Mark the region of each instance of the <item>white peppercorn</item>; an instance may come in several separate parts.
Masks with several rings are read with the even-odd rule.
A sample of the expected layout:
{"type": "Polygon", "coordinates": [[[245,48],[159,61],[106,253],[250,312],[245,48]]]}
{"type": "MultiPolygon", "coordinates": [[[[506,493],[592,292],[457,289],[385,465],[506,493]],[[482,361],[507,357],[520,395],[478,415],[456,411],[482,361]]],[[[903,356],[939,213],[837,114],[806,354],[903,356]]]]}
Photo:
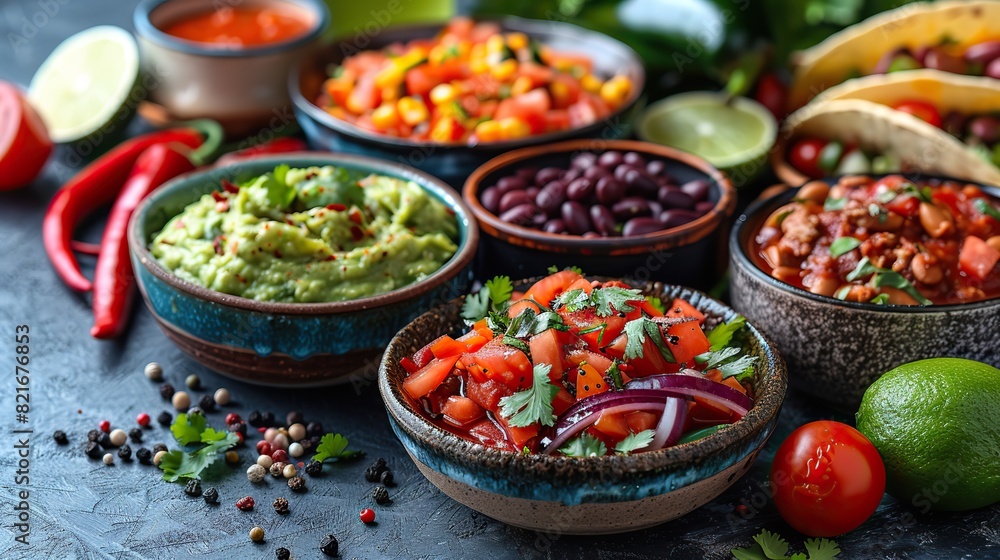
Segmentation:
{"type": "Polygon", "coordinates": [[[260,455],[257,459],[256,464],[260,466],[265,469],[269,469],[273,463],[272,458],[268,455],[260,455]]]}
{"type": "Polygon", "coordinates": [[[301,444],[296,442],[289,444],[288,451],[288,455],[292,457],[298,457],[303,456],[304,450],[301,444]]]}
{"type": "Polygon", "coordinates": [[[183,391],[177,391],[172,397],[172,404],[177,410],[181,411],[185,411],[189,408],[191,403],[190,398],[187,392],[183,391]]]}
{"type": "Polygon", "coordinates": [[[297,470],[295,466],[291,464],[286,464],[282,471],[282,475],[287,479],[296,476],[297,470]]]}
{"type": "Polygon", "coordinates": [[[248,480],[253,483],[257,483],[262,481],[264,479],[266,471],[265,468],[258,464],[254,464],[249,467],[246,472],[248,480]]]}
{"type": "Polygon", "coordinates": [[[110,432],[109,437],[112,445],[119,447],[127,442],[128,436],[126,432],[122,429],[115,429],[110,432]]]}
{"type": "Polygon", "coordinates": [[[108,453],[103,456],[103,461],[105,465],[113,465],[114,461],[114,456],[110,453],[108,453]]]}
{"type": "Polygon", "coordinates": [[[231,396],[229,390],[225,388],[220,388],[215,391],[214,396],[215,403],[219,405],[223,406],[229,403],[231,399],[231,396]]]}
{"type": "Polygon", "coordinates": [[[151,362],[145,366],[144,371],[145,376],[149,379],[154,381],[158,381],[162,379],[163,375],[163,370],[159,363],[151,362]]]}
{"type": "Polygon", "coordinates": [[[303,439],[306,435],[306,428],[301,423],[297,423],[292,425],[288,429],[288,435],[292,441],[299,441],[303,439]]]}

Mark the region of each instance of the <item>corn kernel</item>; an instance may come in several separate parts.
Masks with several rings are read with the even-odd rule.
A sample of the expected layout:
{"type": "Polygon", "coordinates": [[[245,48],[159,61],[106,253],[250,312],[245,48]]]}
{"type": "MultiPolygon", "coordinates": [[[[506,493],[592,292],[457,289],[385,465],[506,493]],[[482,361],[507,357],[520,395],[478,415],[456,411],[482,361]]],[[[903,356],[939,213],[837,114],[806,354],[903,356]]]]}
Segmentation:
{"type": "Polygon", "coordinates": [[[507,117],[499,121],[500,133],[501,137],[508,140],[526,137],[530,135],[530,126],[524,121],[515,117],[507,117]]]}
{"type": "Polygon", "coordinates": [[[442,105],[453,101],[457,95],[456,89],[450,84],[444,83],[436,86],[431,90],[429,95],[431,102],[435,105],[442,105]]]}
{"type": "Polygon", "coordinates": [[[452,142],[456,139],[455,136],[456,129],[459,125],[455,119],[451,117],[446,116],[439,119],[434,125],[430,133],[430,138],[437,142],[452,142]]]}
{"type": "Polygon", "coordinates": [[[602,87],[603,83],[600,79],[593,75],[588,73],[581,78],[580,82],[583,89],[588,92],[593,93],[598,93],[602,87]]]}
{"type": "Polygon", "coordinates": [[[501,128],[499,123],[494,120],[487,120],[478,124],[475,129],[475,133],[480,142],[490,142],[499,140],[501,137],[501,128]]]}
{"type": "Polygon", "coordinates": [[[427,120],[429,116],[427,108],[420,100],[407,96],[398,100],[397,105],[397,110],[402,121],[411,126],[415,126],[427,120]]]}
{"type": "Polygon", "coordinates": [[[394,127],[399,123],[399,115],[395,103],[389,102],[385,102],[373,111],[371,118],[374,125],[379,129],[384,131],[394,127]]]}
{"type": "Polygon", "coordinates": [[[381,99],[384,101],[395,101],[399,99],[400,89],[397,85],[397,87],[387,87],[381,89],[381,99]]]}
{"type": "Polygon", "coordinates": [[[472,45],[469,49],[468,55],[470,59],[485,59],[488,53],[485,44],[481,43],[477,43],[472,45]]]}
{"type": "Polygon", "coordinates": [[[621,76],[615,76],[604,83],[601,88],[600,95],[603,100],[613,107],[618,106],[623,103],[625,99],[628,95],[631,87],[631,82],[627,77],[621,76]]]}
{"type": "Polygon", "coordinates": [[[534,86],[533,80],[527,76],[519,76],[514,82],[511,87],[511,95],[514,96],[526,93],[531,90],[534,86]]]}
{"type": "Polygon", "coordinates": [[[391,62],[376,75],[375,80],[375,85],[379,88],[399,87],[402,83],[405,77],[403,67],[399,65],[398,61],[391,62]]]}
{"type": "Polygon", "coordinates": [[[470,58],[469,65],[470,71],[474,74],[483,74],[489,71],[490,67],[484,58],[470,58]]]}
{"type": "Polygon", "coordinates": [[[507,59],[492,67],[491,72],[496,79],[500,81],[506,81],[513,77],[513,76],[517,71],[518,65],[515,59],[507,59]]]}
{"type": "Polygon", "coordinates": [[[556,80],[549,84],[549,88],[555,105],[560,106],[567,106],[570,102],[569,98],[570,94],[569,88],[565,82],[556,80]]]}
{"type": "Polygon", "coordinates": [[[498,53],[502,51],[505,44],[503,37],[500,35],[492,35],[487,39],[486,44],[486,48],[488,53],[498,53]]]}
{"type": "Polygon", "coordinates": [[[517,32],[507,34],[507,44],[511,49],[516,50],[522,49],[528,47],[528,40],[527,36],[523,33],[517,32]]]}

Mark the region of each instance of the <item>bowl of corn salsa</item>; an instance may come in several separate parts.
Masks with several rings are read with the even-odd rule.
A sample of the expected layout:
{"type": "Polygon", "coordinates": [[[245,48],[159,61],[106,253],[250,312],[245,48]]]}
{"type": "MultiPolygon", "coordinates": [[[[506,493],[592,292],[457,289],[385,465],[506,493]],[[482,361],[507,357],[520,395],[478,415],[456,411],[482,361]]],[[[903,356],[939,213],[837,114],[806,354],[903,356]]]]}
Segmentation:
{"type": "Polygon", "coordinates": [[[626,136],[641,105],[645,77],[640,59],[629,47],[607,36],[564,23],[511,18],[495,21],[476,21],[459,17],[442,26],[438,24],[391,28],[373,37],[348,39],[305,60],[289,79],[297,118],[311,141],[320,148],[389,158],[424,169],[457,186],[477,166],[495,156],[515,148],[580,137],[609,139],[626,136]]]}

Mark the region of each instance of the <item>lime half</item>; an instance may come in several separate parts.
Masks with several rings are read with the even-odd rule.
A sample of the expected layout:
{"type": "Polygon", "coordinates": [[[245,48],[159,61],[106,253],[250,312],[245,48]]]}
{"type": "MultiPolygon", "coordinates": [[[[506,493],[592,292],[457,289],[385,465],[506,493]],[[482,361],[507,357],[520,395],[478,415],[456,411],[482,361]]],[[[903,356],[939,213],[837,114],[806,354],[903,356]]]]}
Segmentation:
{"type": "Polygon", "coordinates": [[[81,32],[63,41],[40,66],[29,85],[28,98],[45,123],[53,141],[59,143],[75,142],[84,138],[107,125],[126,104],[137,82],[139,73],[139,58],[136,42],[129,32],[115,26],[97,26],[81,32]]]}
{"type": "Polygon", "coordinates": [[[756,177],[764,170],[768,153],[774,144],[777,132],[777,124],[771,113],[756,101],[743,97],[730,98],[724,94],[713,92],[691,92],[672,96],[650,105],[639,119],[637,134],[643,140],[676,148],[702,157],[721,170],[727,173],[736,185],[740,186],[756,177]]]}

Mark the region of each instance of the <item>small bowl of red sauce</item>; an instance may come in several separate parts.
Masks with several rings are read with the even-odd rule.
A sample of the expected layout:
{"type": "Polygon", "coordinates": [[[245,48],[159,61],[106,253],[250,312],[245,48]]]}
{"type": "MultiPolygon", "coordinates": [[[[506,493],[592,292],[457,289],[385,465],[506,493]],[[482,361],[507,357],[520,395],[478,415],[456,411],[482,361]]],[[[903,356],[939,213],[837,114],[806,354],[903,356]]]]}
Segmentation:
{"type": "Polygon", "coordinates": [[[294,120],[287,91],[288,70],[302,58],[329,24],[329,12],[321,0],[246,0],[236,3],[207,3],[200,0],[146,0],[136,8],[134,22],[140,45],[145,75],[141,84],[151,101],[160,106],[173,119],[211,118],[219,121],[231,132],[252,133],[264,128],[278,129],[294,120]]]}
{"type": "Polygon", "coordinates": [[[881,374],[901,364],[924,358],[954,356],[1000,365],[1000,212],[1000,188],[946,178],[898,174],[880,175],[852,175],[810,182],[755,203],[739,220],[730,238],[733,306],[772,339],[788,362],[791,384],[821,399],[846,406],[856,406],[868,386],[881,374]]]}

